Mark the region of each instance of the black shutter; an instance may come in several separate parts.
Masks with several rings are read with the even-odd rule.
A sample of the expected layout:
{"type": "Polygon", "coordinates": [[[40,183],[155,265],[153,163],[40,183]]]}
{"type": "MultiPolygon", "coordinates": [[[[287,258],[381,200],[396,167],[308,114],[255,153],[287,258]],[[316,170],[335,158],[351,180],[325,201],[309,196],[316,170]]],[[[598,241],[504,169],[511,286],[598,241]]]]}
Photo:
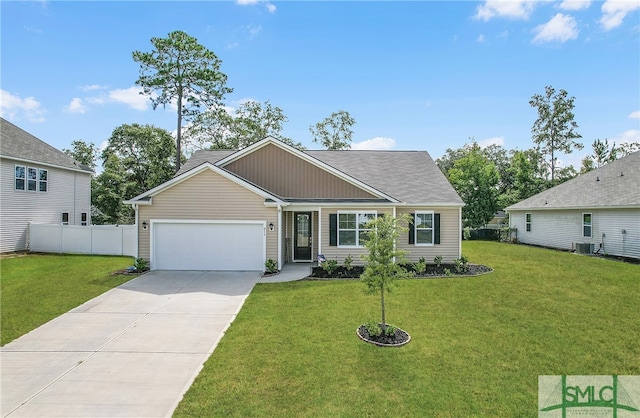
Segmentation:
{"type": "Polygon", "coordinates": [[[409,228],[409,244],[415,244],[415,214],[411,214],[411,219],[408,226],[409,228]]]}
{"type": "Polygon", "coordinates": [[[435,212],[434,217],[434,244],[440,244],[440,214],[435,212]]]}
{"type": "Polygon", "coordinates": [[[338,228],[337,221],[337,214],[329,214],[329,230],[330,228],[329,235],[329,245],[332,246],[337,246],[337,232],[338,228]]]}

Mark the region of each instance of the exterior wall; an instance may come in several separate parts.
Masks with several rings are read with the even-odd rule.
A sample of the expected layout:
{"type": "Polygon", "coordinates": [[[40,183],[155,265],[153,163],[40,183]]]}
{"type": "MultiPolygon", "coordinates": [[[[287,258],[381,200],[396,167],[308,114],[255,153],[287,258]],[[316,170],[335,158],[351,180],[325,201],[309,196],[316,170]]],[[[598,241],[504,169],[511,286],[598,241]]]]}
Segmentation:
{"type": "Polygon", "coordinates": [[[576,243],[593,243],[595,249],[601,248],[601,252],[611,255],[629,257],[640,258],[640,208],[638,209],[561,210],[529,211],[510,211],[511,228],[517,228],[518,241],[523,243],[544,246],[566,250],[573,250],[576,243]],[[591,238],[583,236],[582,214],[591,212],[592,218],[592,234],[591,238]],[[525,213],[531,213],[531,231],[527,233],[525,225],[525,213]]]}
{"type": "Polygon", "coordinates": [[[17,160],[2,158],[0,162],[0,237],[1,243],[0,252],[22,251],[27,249],[28,243],[28,222],[54,224],[60,224],[62,212],[69,213],[69,225],[81,225],[81,213],[87,213],[87,221],[90,225],[91,203],[91,174],[43,165],[24,163],[17,160]],[[48,170],[48,192],[39,192],[19,191],[15,190],[15,165],[20,165],[48,170]]]}
{"type": "Polygon", "coordinates": [[[376,197],[322,169],[303,160],[299,157],[274,145],[269,144],[225,166],[224,168],[253,183],[281,197],[292,198],[372,198],[376,197]]]}
{"type": "Polygon", "coordinates": [[[418,261],[423,256],[427,263],[433,263],[434,258],[439,255],[442,256],[444,263],[452,263],[455,259],[460,258],[461,228],[460,208],[437,208],[433,207],[429,208],[419,207],[402,207],[397,210],[397,215],[406,214],[413,214],[417,210],[433,210],[434,213],[440,213],[440,244],[436,244],[429,246],[409,244],[408,237],[408,232],[401,235],[398,244],[398,248],[408,251],[407,258],[414,262],[418,261]]]}
{"type": "Polygon", "coordinates": [[[229,180],[210,170],[206,170],[152,197],[152,205],[140,205],[138,213],[138,256],[150,260],[150,229],[143,230],[142,223],[146,221],[148,225],[152,219],[193,220],[259,220],[275,224],[274,232],[267,229],[266,250],[266,258],[278,260],[278,215],[277,208],[269,208],[264,206],[264,198],[229,180]]]}

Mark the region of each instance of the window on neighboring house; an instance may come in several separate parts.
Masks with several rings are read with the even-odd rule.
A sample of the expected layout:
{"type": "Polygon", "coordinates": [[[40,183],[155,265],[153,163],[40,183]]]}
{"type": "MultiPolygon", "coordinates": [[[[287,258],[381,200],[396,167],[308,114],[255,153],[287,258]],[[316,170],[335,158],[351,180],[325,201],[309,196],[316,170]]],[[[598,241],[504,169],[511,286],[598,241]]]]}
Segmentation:
{"type": "Polygon", "coordinates": [[[589,213],[584,213],[583,216],[583,223],[582,221],[583,227],[583,237],[592,237],[592,215],[589,213]]]}
{"type": "Polygon", "coordinates": [[[41,192],[47,192],[48,188],[48,170],[44,169],[39,169],[38,186],[38,191],[41,192]]]}
{"type": "Polygon", "coordinates": [[[61,219],[62,221],[62,225],[69,225],[69,213],[63,211],[61,219]]]}
{"type": "Polygon", "coordinates": [[[39,171],[35,168],[29,167],[27,171],[27,190],[30,191],[37,191],[37,171],[39,171]]]}
{"type": "Polygon", "coordinates": [[[526,214],[525,215],[525,228],[527,232],[531,232],[531,215],[532,214],[528,213],[526,214]]]}
{"type": "Polygon", "coordinates": [[[26,174],[26,167],[17,165],[15,167],[15,190],[25,190],[26,174]]]}
{"type": "Polygon", "coordinates": [[[372,230],[366,226],[368,222],[376,217],[376,212],[350,212],[348,213],[338,213],[338,226],[337,230],[338,234],[338,246],[363,246],[367,235],[372,230]]]}
{"type": "Polygon", "coordinates": [[[82,214],[81,212],[81,226],[87,226],[88,224],[88,220],[87,222],[88,216],[87,218],[87,213],[83,212],[82,214]]]}
{"type": "Polygon", "coordinates": [[[415,245],[432,245],[434,242],[434,224],[433,220],[434,216],[433,212],[416,212],[414,225],[415,231],[415,245]]]}

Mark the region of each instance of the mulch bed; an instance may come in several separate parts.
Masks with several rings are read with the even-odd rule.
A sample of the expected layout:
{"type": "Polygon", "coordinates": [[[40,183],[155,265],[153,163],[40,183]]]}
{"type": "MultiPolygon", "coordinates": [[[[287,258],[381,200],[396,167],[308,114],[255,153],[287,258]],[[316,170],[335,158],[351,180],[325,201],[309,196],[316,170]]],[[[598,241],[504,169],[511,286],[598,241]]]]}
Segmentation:
{"type": "Polygon", "coordinates": [[[359,338],[366,342],[371,343],[375,345],[386,347],[398,347],[407,344],[411,339],[409,334],[405,331],[399,328],[396,328],[395,333],[389,336],[384,334],[377,336],[371,336],[368,331],[364,324],[360,325],[356,332],[359,338]]]}
{"type": "MultiPolygon", "coordinates": [[[[421,274],[416,274],[414,278],[431,278],[475,276],[491,272],[493,269],[487,266],[478,264],[473,264],[469,263],[465,272],[456,272],[454,264],[441,264],[440,266],[432,265],[427,265],[426,271],[421,274]]],[[[347,269],[343,266],[339,266],[331,273],[321,267],[313,267],[311,276],[306,279],[313,280],[321,280],[358,279],[364,271],[364,266],[354,266],[350,269],[347,269]]],[[[409,265],[404,267],[411,272],[414,269],[409,265]]]]}

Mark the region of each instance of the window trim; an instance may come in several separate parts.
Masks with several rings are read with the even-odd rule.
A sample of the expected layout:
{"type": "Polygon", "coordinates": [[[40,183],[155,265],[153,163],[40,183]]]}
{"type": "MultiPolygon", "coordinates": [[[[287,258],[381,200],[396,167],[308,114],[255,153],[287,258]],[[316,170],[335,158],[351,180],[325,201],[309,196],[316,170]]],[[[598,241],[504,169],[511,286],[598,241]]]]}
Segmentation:
{"type": "Polygon", "coordinates": [[[86,212],[82,212],[81,215],[81,226],[88,226],[88,213],[86,212]]]}
{"type": "Polygon", "coordinates": [[[414,220],[413,224],[414,232],[414,246],[435,246],[435,212],[432,210],[416,210],[414,213],[414,220]],[[419,214],[426,214],[431,215],[431,228],[418,228],[418,223],[417,219],[419,214]],[[418,243],[418,230],[431,230],[431,243],[418,243]]]}
{"type": "Polygon", "coordinates": [[[369,231],[372,229],[360,229],[358,219],[359,215],[372,215],[377,218],[377,210],[361,210],[359,211],[337,211],[337,223],[336,227],[337,243],[337,247],[342,248],[362,248],[365,246],[360,243],[360,231],[369,231]],[[355,230],[351,229],[340,229],[340,215],[347,215],[352,214],[356,215],[356,219],[355,230]],[[342,245],[340,242],[340,231],[355,231],[356,245],[342,245]]]}
{"type": "Polygon", "coordinates": [[[69,212],[62,212],[61,215],[61,224],[64,225],[70,225],[69,218],[70,220],[69,212]],[[66,222],[65,219],[65,214],[66,216],[66,222]]]}
{"type": "Polygon", "coordinates": [[[582,213],[582,236],[585,238],[592,238],[593,234],[593,217],[592,213],[582,213]],[[588,225],[585,221],[585,216],[588,215],[589,217],[589,222],[588,225]],[[589,229],[589,235],[585,235],[585,228],[588,227],[589,229]]]}
{"type": "Polygon", "coordinates": [[[42,193],[46,193],[48,190],[48,169],[38,168],[37,190],[37,192],[42,193]],[[44,180],[41,179],[41,176],[44,171],[46,179],[44,180]],[[41,189],[42,185],[43,184],[45,185],[45,189],[44,191],[41,189]]]}
{"type": "Polygon", "coordinates": [[[532,228],[532,214],[530,213],[525,213],[525,231],[527,232],[531,232],[532,228]]]}

